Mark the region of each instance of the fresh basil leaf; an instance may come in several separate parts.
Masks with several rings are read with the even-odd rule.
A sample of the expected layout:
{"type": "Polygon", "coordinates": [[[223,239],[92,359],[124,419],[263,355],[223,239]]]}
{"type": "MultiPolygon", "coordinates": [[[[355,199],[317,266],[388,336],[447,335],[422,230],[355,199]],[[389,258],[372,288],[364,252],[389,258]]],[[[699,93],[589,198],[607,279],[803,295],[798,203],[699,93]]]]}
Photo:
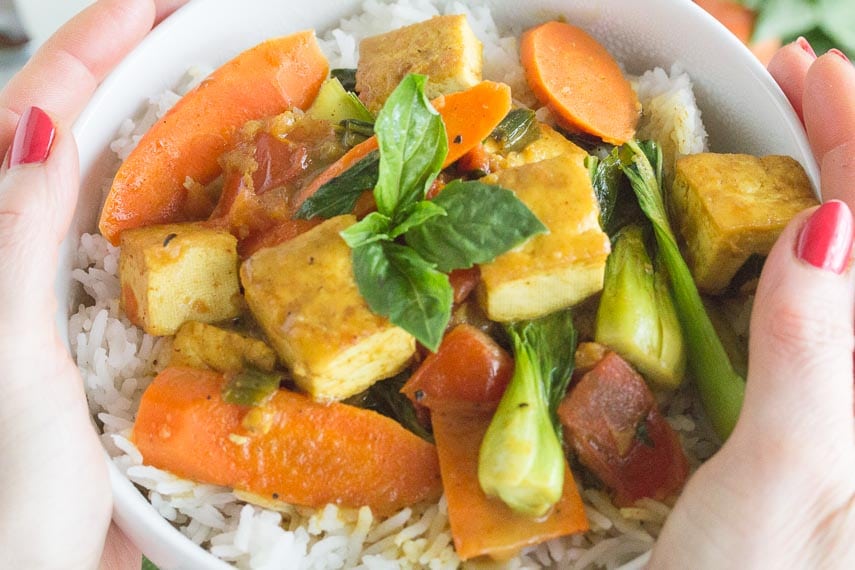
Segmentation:
{"type": "Polygon", "coordinates": [[[157,566],[144,556],[142,556],[141,570],[159,570],[157,566]]]}
{"type": "Polygon", "coordinates": [[[406,242],[426,260],[436,264],[439,270],[445,272],[491,261],[499,255],[515,247],[534,235],[548,232],[547,228],[510,190],[476,181],[462,181],[456,180],[447,185],[433,201],[447,212],[446,216],[433,218],[405,233],[406,242]]]}
{"type": "Polygon", "coordinates": [[[391,223],[389,218],[377,212],[372,212],[360,221],[341,232],[340,235],[351,248],[356,248],[363,245],[383,240],[390,240],[389,232],[391,223]]]}
{"type": "Polygon", "coordinates": [[[310,219],[317,217],[328,218],[352,212],[358,199],[363,192],[372,188],[376,185],[379,173],[380,156],[378,151],[373,151],[360,160],[345,172],[322,185],[313,195],[306,199],[295,214],[295,218],[310,219]]]}
{"type": "Polygon", "coordinates": [[[425,76],[410,74],[402,81],[389,97],[378,115],[375,126],[380,152],[379,179],[373,191],[379,212],[393,219],[402,211],[425,197],[428,188],[439,172],[447,153],[447,140],[443,121],[424,94],[425,76]]]}
{"type": "Polygon", "coordinates": [[[405,219],[393,229],[390,236],[393,239],[405,233],[409,230],[422,224],[428,220],[438,216],[446,216],[446,211],[440,206],[432,201],[423,200],[412,205],[407,211],[401,215],[405,219]]]}
{"type": "Polygon", "coordinates": [[[436,351],[450,318],[453,292],[447,276],[437,270],[410,248],[388,241],[377,241],[354,248],[352,254],[354,273],[359,290],[373,312],[387,318],[394,324],[404,329],[430,350],[436,351]]]}

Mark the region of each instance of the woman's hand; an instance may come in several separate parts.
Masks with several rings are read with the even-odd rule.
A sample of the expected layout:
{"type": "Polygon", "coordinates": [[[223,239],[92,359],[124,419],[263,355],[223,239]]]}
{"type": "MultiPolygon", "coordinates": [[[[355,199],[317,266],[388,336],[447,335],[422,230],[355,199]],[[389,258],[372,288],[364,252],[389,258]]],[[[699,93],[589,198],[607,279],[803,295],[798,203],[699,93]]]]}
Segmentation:
{"type": "Polygon", "coordinates": [[[761,277],[752,316],[747,387],[742,414],[730,439],[690,480],[666,524],[654,551],[651,568],[855,568],[855,422],[853,416],[853,305],[855,298],[851,260],[855,198],[855,69],[839,51],[817,58],[807,42],[801,40],[781,49],[769,67],[803,120],[821,171],[823,206],[799,216],[788,226],[769,255],[761,277]]]}
{"type": "MultiPolygon", "coordinates": [[[[67,232],[78,194],[78,156],[70,127],[104,76],[148,33],[155,23],[187,0],[101,0],[70,22],[42,47],[29,63],[0,93],[0,148],[7,152],[0,176],[0,430],[0,552],[4,568],[95,568],[100,562],[110,519],[112,500],[103,451],[91,423],[79,373],[60,340],[55,317],[58,303],[54,293],[58,264],[58,247],[67,232]]],[[[139,553],[112,539],[103,557],[108,568],[128,567],[129,558],[139,567],[139,553]]],[[[114,528],[110,536],[122,537],[114,528]]]]}

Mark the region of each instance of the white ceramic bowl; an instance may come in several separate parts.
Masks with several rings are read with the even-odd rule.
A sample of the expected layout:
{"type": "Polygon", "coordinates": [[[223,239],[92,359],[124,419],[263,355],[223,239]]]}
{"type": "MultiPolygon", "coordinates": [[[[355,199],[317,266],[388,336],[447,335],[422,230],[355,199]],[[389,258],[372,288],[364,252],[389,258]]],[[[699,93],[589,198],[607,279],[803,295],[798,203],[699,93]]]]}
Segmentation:
{"type": "MultiPolygon", "coordinates": [[[[637,73],[658,65],[668,68],[678,60],[691,75],[713,149],[720,152],[736,151],[754,154],[788,154],[803,163],[816,186],[817,169],[797,118],[776,84],[748,50],[713,19],[688,0],[535,0],[492,1],[495,19],[500,26],[522,27],[560,16],[589,30],[632,72],[637,73]]],[[[64,270],[57,284],[59,299],[69,299],[71,252],[82,232],[95,230],[103,183],[113,159],[108,147],[123,119],[134,115],[150,95],[158,94],[175,84],[189,66],[200,64],[215,66],[265,38],[309,28],[324,29],[336,26],[340,18],[359,11],[360,0],[315,0],[300,3],[271,0],[195,0],[158,27],[115,71],[103,84],[74,128],[80,149],[81,170],[84,182],[72,230],[64,246],[64,270]]],[[[110,463],[115,503],[115,519],[142,550],[164,570],[230,567],[190,542],[161,517],[127,479],[110,463]]],[[[66,327],[69,305],[57,317],[62,330],[66,327]]]]}

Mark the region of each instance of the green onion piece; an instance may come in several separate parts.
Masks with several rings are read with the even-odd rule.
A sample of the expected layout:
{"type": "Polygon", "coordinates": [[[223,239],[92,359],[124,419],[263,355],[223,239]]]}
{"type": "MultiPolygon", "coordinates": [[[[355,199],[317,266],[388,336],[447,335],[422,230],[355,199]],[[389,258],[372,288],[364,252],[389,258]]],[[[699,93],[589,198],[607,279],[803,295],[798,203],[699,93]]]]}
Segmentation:
{"type": "Polygon", "coordinates": [[[266,402],[278,389],[282,378],[281,374],[268,372],[252,367],[246,367],[241,372],[226,375],[226,383],[222,390],[222,397],[225,402],[245,406],[257,406],[266,402]]]}
{"type": "Polygon", "coordinates": [[[517,151],[521,150],[539,138],[541,133],[539,123],[536,118],[535,112],[529,109],[518,108],[510,111],[494,130],[490,136],[498,142],[504,151],[517,151]]]}
{"type": "Polygon", "coordinates": [[[330,71],[330,76],[339,80],[339,81],[346,91],[355,92],[356,88],[356,69],[346,68],[338,68],[330,71]]]}

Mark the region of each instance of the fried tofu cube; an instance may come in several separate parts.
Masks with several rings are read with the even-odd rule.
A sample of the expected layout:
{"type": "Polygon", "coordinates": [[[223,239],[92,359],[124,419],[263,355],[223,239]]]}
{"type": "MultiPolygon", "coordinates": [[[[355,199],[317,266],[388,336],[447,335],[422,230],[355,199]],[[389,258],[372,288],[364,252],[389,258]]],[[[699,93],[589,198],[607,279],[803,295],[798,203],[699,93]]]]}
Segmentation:
{"type": "Polygon", "coordinates": [[[289,367],[298,386],[318,401],[339,400],[361,392],[377,381],[394,375],[403,370],[415,352],[415,339],[407,332],[372,312],[358,290],[353,273],[350,249],[338,233],[357,221],[353,215],[334,217],[298,237],[274,247],[260,250],[242,264],[241,277],[248,306],[283,362],[289,367]]]}
{"type": "Polygon", "coordinates": [[[668,200],[676,230],[684,242],[683,252],[700,291],[713,294],[722,292],[740,268],[752,254],[766,255],[788,222],[799,212],[818,203],[810,182],[801,165],[791,157],[779,156],[754,157],[749,155],[704,153],[682,157],[677,161],[674,184],[668,200]]]}
{"type": "Polygon", "coordinates": [[[242,306],[238,277],[237,239],[226,231],[204,227],[196,223],[151,226],[128,230],[122,233],[119,268],[121,288],[121,304],[130,321],[152,335],[173,335],[186,321],[215,322],[238,316],[242,306]]]}
{"type": "Polygon", "coordinates": [[[271,373],[275,369],[277,360],[276,353],[264,341],[246,336],[239,333],[201,322],[192,321],[181,325],[173,341],[170,366],[185,366],[202,369],[211,369],[222,373],[239,372],[248,365],[271,373]]]}
{"type": "Polygon", "coordinates": [[[576,304],[602,289],[606,259],[610,251],[610,241],[599,225],[599,207],[587,172],[577,157],[563,155],[557,157],[501,171],[485,178],[485,182],[497,184],[513,191],[548,228],[548,233],[535,236],[520,246],[481,266],[481,282],[478,289],[479,300],[491,320],[504,322],[521,319],[533,319],[576,304]]]}
{"type": "Polygon", "coordinates": [[[442,15],[383,34],[363,39],[359,45],[360,56],[356,76],[356,90],[368,109],[376,113],[405,76],[412,73],[425,75],[428,79],[425,89],[427,97],[432,99],[440,95],[463,90],[480,82],[482,75],[482,46],[469,25],[464,15],[442,15]]]}

